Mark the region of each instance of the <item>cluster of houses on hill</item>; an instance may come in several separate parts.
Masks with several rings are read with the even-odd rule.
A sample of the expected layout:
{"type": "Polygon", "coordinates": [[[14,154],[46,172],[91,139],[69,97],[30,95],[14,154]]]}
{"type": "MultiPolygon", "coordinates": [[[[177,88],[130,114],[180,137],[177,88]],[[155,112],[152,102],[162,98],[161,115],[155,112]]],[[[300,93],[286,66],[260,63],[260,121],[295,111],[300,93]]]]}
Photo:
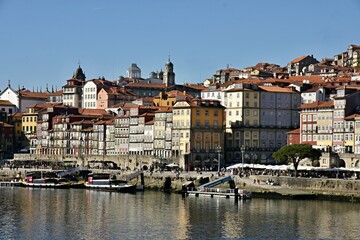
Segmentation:
{"type": "MultiPolygon", "coordinates": [[[[23,88],[13,89],[10,83],[0,94],[0,144],[1,158],[11,157],[14,152],[28,152],[37,159],[61,158],[67,156],[100,156],[104,158],[110,156],[146,156],[159,160],[170,160],[187,169],[198,168],[216,168],[221,165],[239,162],[254,163],[273,163],[272,153],[286,144],[308,143],[324,151],[351,154],[350,158],[344,160],[341,164],[348,167],[359,167],[360,136],[360,46],[350,45],[346,51],[331,58],[325,58],[319,62],[312,56],[304,56],[294,59],[285,67],[269,63],[262,63],[242,69],[229,68],[217,70],[213,77],[197,84],[176,84],[173,62],[166,62],[164,71],[151,72],[148,78],[141,78],[141,69],[134,63],[128,69],[126,77],[120,77],[116,80],[106,80],[103,76],[88,81],[80,65],[59,92],[46,87],[45,91],[31,91],[23,88]]],[[[320,166],[328,167],[335,163],[325,158],[320,161],[320,166]]]]}

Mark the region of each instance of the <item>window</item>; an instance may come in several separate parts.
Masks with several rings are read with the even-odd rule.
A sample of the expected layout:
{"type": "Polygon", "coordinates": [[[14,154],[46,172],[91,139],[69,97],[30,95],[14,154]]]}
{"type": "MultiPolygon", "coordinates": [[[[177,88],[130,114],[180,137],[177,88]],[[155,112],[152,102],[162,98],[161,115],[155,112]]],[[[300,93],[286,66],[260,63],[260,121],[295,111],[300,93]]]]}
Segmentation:
{"type": "Polygon", "coordinates": [[[218,110],[214,110],[214,116],[218,116],[218,110]]]}
{"type": "Polygon", "coordinates": [[[205,116],[209,116],[209,110],[205,110],[205,116]]]}
{"type": "Polygon", "coordinates": [[[196,110],[196,116],[200,116],[200,110],[196,110]]]}
{"type": "Polygon", "coordinates": [[[214,120],[214,128],[217,129],[218,127],[218,121],[216,120],[214,120]]]}
{"type": "Polygon", "coordinates": [[[209,128],[209,120],[205,120],[205,128],[209,128]]]}

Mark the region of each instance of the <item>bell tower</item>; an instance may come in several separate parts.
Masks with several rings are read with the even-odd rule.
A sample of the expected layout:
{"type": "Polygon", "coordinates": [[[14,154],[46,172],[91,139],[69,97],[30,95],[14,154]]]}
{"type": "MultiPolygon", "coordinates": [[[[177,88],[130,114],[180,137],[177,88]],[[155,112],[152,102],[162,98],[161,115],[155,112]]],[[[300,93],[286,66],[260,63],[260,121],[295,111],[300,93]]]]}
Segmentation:
{"type": "Polygon", "coordinates": [[[173,70],[173,64],[170,60],[170,57],[165,65],[165,70],[163,74],[163,83],[167,86],[175,85],[175,74],[173,70]]]}

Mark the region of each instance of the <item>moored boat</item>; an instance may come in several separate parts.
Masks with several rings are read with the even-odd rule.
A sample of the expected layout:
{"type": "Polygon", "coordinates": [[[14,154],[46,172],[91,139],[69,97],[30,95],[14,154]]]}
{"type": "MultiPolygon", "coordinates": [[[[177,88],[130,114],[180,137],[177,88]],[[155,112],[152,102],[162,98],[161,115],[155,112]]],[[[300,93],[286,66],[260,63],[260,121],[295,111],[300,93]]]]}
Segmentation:
{"type": "Polygon", "coordinates": [[[98,173],[96,174],[90,174],[88,177],[88,181],[84,184],[86,188],[91,189],[97,190],[112,191],[131,193],[132,192],[136,192],[136,185],[130,184],[128,184],[126,180],[119,180],[114,177],[111,177],[110,174],[106,173],[98,173]]]}
{"type": "Polygon", "coordinates": [[[72,183],[68,180],[63,178],[57,177],[56,173],[52,173],[32,172],[34,173],[29,173],[22,182],[22,186],[28,187],[49,188],[70,188],[71,184],[72,183]]]}

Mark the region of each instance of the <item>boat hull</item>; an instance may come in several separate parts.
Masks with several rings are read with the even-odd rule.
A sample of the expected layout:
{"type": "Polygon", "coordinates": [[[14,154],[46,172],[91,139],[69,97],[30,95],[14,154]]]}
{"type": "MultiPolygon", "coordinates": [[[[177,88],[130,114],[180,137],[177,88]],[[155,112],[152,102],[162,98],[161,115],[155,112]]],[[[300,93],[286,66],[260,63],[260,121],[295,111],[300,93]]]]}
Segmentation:
{"type": "Polygon", "coordinates": [[[60,184],[48,183],[29,183],[25,182],[21,185],[25,187],[38,188],[58,188],[63,189],[70,188],[71,186],[71,184],[67,183],[60,184]]]}
{"type": "Polygon", "coordinates": [[[85,188],[94,190],[109,191],[127,193],[136,192],[136,185],[129,184],[119,185],[99,185],[85,184],[85,188]]]}

